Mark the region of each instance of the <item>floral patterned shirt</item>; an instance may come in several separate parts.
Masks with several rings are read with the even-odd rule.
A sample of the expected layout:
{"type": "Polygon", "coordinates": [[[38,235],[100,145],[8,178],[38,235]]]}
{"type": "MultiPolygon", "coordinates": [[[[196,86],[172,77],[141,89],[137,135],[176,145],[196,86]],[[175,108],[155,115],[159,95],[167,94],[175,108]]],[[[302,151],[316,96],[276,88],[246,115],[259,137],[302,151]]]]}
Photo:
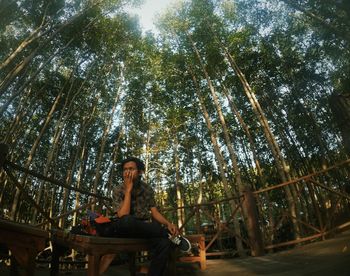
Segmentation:
{"type": "MultiPolygon", "coordinates": [[[[139,219],[144,220],[151,220],[151,213],[150,209],[153,207],[156,207],[154,196],[154,192],[152,188],[148,185],[142,181],[138,181],[140,182],[134,184],[131,194],[131,198],[130,215],[132,215],[139,219]]],[[[120,206],[124,199],[124,185],[120,183],[113,191],[113,207],[115,211],[119,210],[120,206]]]]}

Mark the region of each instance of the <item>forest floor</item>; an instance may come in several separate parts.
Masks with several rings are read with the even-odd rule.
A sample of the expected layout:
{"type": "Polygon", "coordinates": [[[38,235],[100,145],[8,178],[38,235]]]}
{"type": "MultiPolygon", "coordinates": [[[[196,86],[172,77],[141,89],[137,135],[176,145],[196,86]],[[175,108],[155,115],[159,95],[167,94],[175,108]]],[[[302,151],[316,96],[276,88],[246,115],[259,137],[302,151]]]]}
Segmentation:
{"type": "MultiPolygon", "coordinates": [[[[199,268],[196,264],[179,264],[177,268],[177,275],[180,276],[221,276],[242,275],[246,276],[261,275],[280,275],[284,276],[305,275],[323,275],[346,276],[350,275],[350,230],[337,235],[331,239],[312,243],[276,253],[267,254],[262,257],[232,258],[230,259],[211,259],[207,260],[207,269],[201,272],[199,268]]],[[[128,276],[129,273],[126,265],[112,265],[103,276],[128,276]]],[[[82,276],[87,274],[85,270],[64,271],[59,275],[76,276],[82,276]]],[[[44,276],[49,275],[49,269],[39,268],[35,271],[37,276],[44,276]]],[[[8,270],[2,263],[0,266],[0,275],[10,275],[8,270]]]]}

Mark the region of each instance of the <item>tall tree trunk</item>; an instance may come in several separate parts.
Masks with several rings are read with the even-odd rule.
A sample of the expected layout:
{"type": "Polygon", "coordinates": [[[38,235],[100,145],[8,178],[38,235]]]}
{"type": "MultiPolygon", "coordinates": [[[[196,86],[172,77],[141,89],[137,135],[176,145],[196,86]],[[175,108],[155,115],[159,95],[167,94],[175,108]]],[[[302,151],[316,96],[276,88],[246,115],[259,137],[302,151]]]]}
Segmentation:
{"type": "MultiPolygon", "coordinates": [[[[120,141],[122,138],[124,134],[123,121],[124,123],[124,115],[120,121],[120,126],[121,126],[118,134],[116,138],[116,140],[114,144],[112,156],[112,162],[110,171],[108,179],[107,190],[107,196],[111,195],[113,183],[115,176],[116,169],[120,169],[118,168],[116,168],[119,147],[120,141]]],[[[107,214],[109,214],[109,210],[107,208],[107,214]]]]}
{"type": "MultiPolygon", "coordinates": [[[[78,158],[79,158],[83,141],[85,138],[82,134],[84,133],[84,129],[82,126],[79,137],[77,141],[76,149],[75,153],[71,157],[71,159],[69,167],[68,167],[66,176],[65,183],[67,186],[71,186],[72,184],[73,177],[78,158]]],[[[71,190],[64,187],[63,196],[61,210],[61,214],[63,214],[67,212],[69,202],[69,198],[71,190]]],[[[59,226],[64,229],[66,221],[66,217],[62,217],[59,221],[59,226]]]]}
{"type": "MultiPolygon", "coordinates": [[[[329,99],[331,108],[332,111],[336,122],[340,130],[341,136],[342,136],[343,144],[348,155],[349,157],[350,155],[350,100],[350,92],[346,93],[344,93],[338,94],[334,93],[329,99]]],[[[349,192],[350,190],[350,183],[349,185],[349,192]]]]}
{"type": "MultiPolygon", "coordinates": [[[[64,23],[58,24],[49,30],[45,31],[43,34],[39,35],[36,39],[41,36],[42,36],[50,31],[52,31],[50,35],[44,40],[26,57],[21,61],[9,72],[5,78],[0,84],[0,97],[5,92],[12,82],[30,63],[36,56],[37,52],[47,46],[47,44],[53,40],[59,32],[60,32],[67,26],[71,24],[83,15],[89,10],[95,6],[101,4],[99,3],[103,1],[97,1],[91,5],[88,5],[87,8],[68,19],[64,23]]],[[[86,28],[87,28],[95,21],[91,21],[87,24],[86,28]]]]}
{"type": "Polygon", "coordinates": [[[33,59],[34,58],[41,47],[39,46],[38,46],[14,68],[10,71],[2,81],[0,84],[0,96],[2,96],[13,81],[29,64],[33,59]]]}
{"type": "MultiPolygon", "coordinates": [[[[195,92],[199,101],[199,105],[206,123],[212,144],[213,145],[214,153],[218,163],[218,167],[225,193],[230,199],[233,195],[231,188],[227,180],[225,171],[227,168],[226,163],[221,153],[218,141],[216,132],[212,125],[209,114],[206,108],[203,97],[202,97],[199,85],[195,75],[191,68],[189,66],[189,71],[192,77],[195,88],[195,92]]],[[[241,236],[241,232],[237,220],[237,215],[234,219],[234,223],[235,231],[238,236],[236,236],[236,243],[237,249],[240,255],[244,256],[245,252],[243,246],[242,240],[237,237],[241,236]]],[[[230,203],[231,211],[233,211],[236,207],[235,203],[231,199],[230,203]]]]}
{"type": "MultiPolygon", "coordinates": [[[[1,188],[0,201],[0,206],[4,206],[3,203],[3,199],[6,189],[8,183],[8,179],[4,177],[6,176],[5,175],[3,171],[1,171],[0,174],[0,183],[2,184],[1,188]]],[[[3,212],[5,212],[4,210],[3,208],[3,212]]],[[[5,215],[4,213],[1,215],[5,215]]],[[[6,219],[6,216],[5,217],[6,219]]]]}
{"type": "MultiPolygon", "coordinates": [[[[261,125],[266,138],[275,160],[276,164],[277,170],[280,176],[282,182],[286,182],[291,179],[289,173],[289,169],[280,150],[279,146],[272,132],[267,119],[260,105],[245,76],[226,47],[223,46],[226,57],[235,73],[236,73],[250,102],[254,112],[261,125]]],[[[298,223],[296,219],[299,215],[296,211],[296,205],[291,191],[289,186],[285,186],[284,190],[285,190],[293,227],[294,233],[297,239],[300,232],[298,223]]]]}
{"type": "MultiPolygon", "coordinates": [[[[23,96],[20,101],[15,112],[15,116],[3,140],[3,142],[9,145],[11,145],[16,139],[16,130],[17,132],[22,129],[21,126],[24,126],[26,123],[25,119],[27,115],[27,117],[32,117],[28,114],[31,110],[32,114],[36,108],[35,107],[36,100],[34,96],[32,98],[33,90],[29,88],[23,96]]],[[[38,93],[40,96],[43,91],[45,86],[43,86],[38,93]]]]}
{"type": "MultiPolygon", "coordinates": [[[[87,159],[86,140],[85,136],[83,137],[84,141],[83,140],[82,145],[79,160],[79,167],[77,173],[76,184],[76,188],[80,188],[82,183],[82,181],[86,166],[87,162],[86,163],[87,159]]],[[[80,193],[78,192],[76,192],[75,197],[75,208],[78,208],[80,205],[80,193]]],[[[77,221],[77,212],[75,212],[73,216],[73,226],[75,226],[77,221]]],[[[82,133],[86,133],[85,128],[83,125],[82,133]]]]}
{"type": "Polygon", "coordinates": [[[235,177],[235,183],[237,186],[239,191],[242,192],[244,189],[244,184],[242,183],[241,176],[237,161],[237,157],[232,144],[230,135],[226,123],[224,115],[222,111],[221,105],[217,96],[216,92],[209,75],[206,69],[206,67],[203,63],[202,59],[198,50],[190,35],[188,33],[188,37],[196,54],[198,60],[201,66],[201,68],[205,76],[209,89],[211,93],[215,108],[218,114],[219,120],[223,131],[225,143],[228,149],[230,157],[234,171],[235,177]]]}
{"type": "MultiPolygon", "coordinates": [[[[340,38],[350,41],[350,36],[348,32],[344,32],[344,30],[338,28],[338,26],[335,26],[331,21],[327,20],[316,14],[311,11],[309,11],[304,8],[294,0],[281,0],[293,8],[303,13],[314,20],[319,24],[323,26],[324,28],[329,30],[330,32],[335,34],[340,38]]],[[[336,12],[332,15],[337,16],[336,12]]]]}
{"type": "Polygon", "coordinates": [[[45,15],[42,20],[40,25],[34,30],[33,31],[29,36],[25,38],[13,52],[0,64],[0,70],[2,70],[12,62],[20,52],[21,52],[29,45],[35,41],[42,35],[40,32],[45,26],[44,24],[45,22],[45,15]]]}
{"type": "Polygon", "coordinates": [[[151,110],[152,109],[148,108],[148,112],[147,117],[148,125],[146,134],[145,145],[145,172],[144,174],[146,184],[148,182],[149,174],[149,169],[151,154],[151,144],[150,146],[151,138],[151,110]]]}
{"type": "MultiPolygon", "coordinates": [[[[197,202],[196,202],[198,205],[202,203],[203,201],[203,188],[204,184],[202,178],[203,180],[203,173],[201,168],[202,160],[199,146],[197,152],[197,157],[199,165],[198,164],[199,175],[198,180],[199,178],[199,186],[197,202]]],[[[196,227],[197,233],[201,233],[201,221],[199,209],[196,213],[196,227]]]]}
{"type": "MultiPolygon", "coordinates": [[[[102,161],[105,150],[105,147],[109,132],[111,128],[116,108],[120,98],[122,90],[122,85],[120,84],[118,88],[117,92],[115,96],[113,106],[106,125],[104,129],[102,137],[98,156],[96,161],[96,165],[95,176],[93,186],[93,193],[97,194],[97,190],[98,184],[100,180],[101,170],[102,161]]],[[[93,211],[95,208],[95,204],[93,204],[92,209],[93,211]]],[[[122,75],[122,72],[119,73],[122,75]]]]}
{"type": "MultiPolygon", "coordinates": [[[[24,166],[27,170],[31,164],[32,160],[44,134],[48,127],[51,120],[52,120],[53,114],[62,96],[63,91],[61,90],[59,94],[57,95],[49,112],[45,120],[38,136],[34,142],[32,146],[29,154],[27,158],[26,162],[24,166]]],[[[21,191],[17,188],[16,187],[16,191],[11,210],[11,214],[10,216],[12,220],[15,220],[16,213],[21,191]]],[[[21,181],[22,185],[25,186],[27,175],[24,175],[24,176],[21,181]]]]}
{"type": "MultiPolygon", "coordinates": [[[[234,173],[235,179],[235,183],[237,187],[240,194],[246,194],[246,187],[241,178],[241,173],[238,165],[237,156],[234,150],[228,128],[227,127],[224,115],[217,95],[214,87],[198,50],[190,35],[188,33],[187,35],[196,54],[198,60],[201,66],[201,68],[204,74],[209,87],[216,110],[218,114],[219,120],[223,131],[225,143],[228,149],[234,173]]],[[[259,235],[259,229],[253,229],[248,226],[252,225],[254,227],[258,225],[257,216],[253,216],[253,212],[249,212],[248,213],[249,209],[243,207],[243,215],[247,226],[248,234],[252,241],[259,237],[260,241],[257,242],[261,245],[261,238],[259,235]],[[254,219],[254,223],[249,223],[253,221],[254,219]]],[[[259,255],[262,254],[262,248],[256,249],[252,248],[252,252],[259,255]]],[[[251,209],[255,209],[257,205],[251,206],[245,205],[243,206],[248,207],[251,209]]],[[[253,204],[256,202],[250,199],[249,204],[253,204]]],[[[236,220],[236,229],[239,229],[239,225],[236,220]]],[[[241,251],[241,255],[245,255],[245,251],[241,251]]]]}
{"type": "Polygon", "coordinates": [[[247,137],[249,142],[250,152],[252,153],[257,174],[260,179],[262,185],[265,185],[266,181],[265,177],[263,175],[256,149],[255,143],[252,135],[248,126],[245,122],[243,118],[240,114],[232,98],[227,89],[224,85],[222,85],[223,89],[223,91],[228,101],[231,112],[234,114],[237,119],[238,122],[241,126],[245,133],[247,137]]]}
{"type": "Polygon", "coordinates": [[[73,40],[72,38],[64,47],[58,50],[47,58],[46,61],[41,64],[38,68],[28,79],[28,80],[23,83],[19,88],[16,87],[12,90],[15,90],[3,105],[0,110],[0,117],[10,105],[15,98],[23,92],[29,85],[39,74],[44,67],[51,62],[54,57],[60,52],[66,49],[73,40]]]}
{"type": "MultiPolygon", "coordinates": [[[[255,166],[254,169],[257,173],[258,180],[263,188],[267,184],[266,177],[263,175],[254,140],[249,128],[240,114],[226,86],[222,84],[223,91],[228,101],[231,112],[234,114],[239,124],[242,128],[248,139],[248,143],[250,151],[252,154],[255,166]]],[[[270,198],[267,194],[265,198],[266,200],[266,204],[269,206],[268,211],[268,215],[267,213],[270,229],[271,235],[265,232],[265,236],[269,242],[270,245],[273,239],[273,235],[274,219],[272,209],[272,205],[270,201],[270,198]]],[[[264,217],[264,213],[262,204],[258,204],[257,208],[259,209],[259,213],[264,217]]],[[[259,197],[256,197],[257,202],[258,201],[259,197]]]]}
{"type": "Polygon", "coordinates": [[[174,156],[175,172],[175,184],[176,192],[177,212],[177,218],[178,222],[177,223],[178,227],[182,227],[185,217],[183,206],[184,208],[184,202],[182,194],[183,193],[181,185],[180,168],[180,163],[178,153],[178,143],[177,132],[175,132],[173,138],[174,136],[173,152],[174,156]]]}
{"type": "MultiPolygon", "coordinates": [[[[65,90],[67,84],[70,83],[70,86],[66,96],[64,104],[61,110],[62,111],[58,120],[56,124],[56,128],[53,135],[52,141],[52,145],[48,152],[47,159],[43,173],[44,176],[47,176],[49,172],[52,163],[59,144],[59,140],[65,127],[67,122],[70,117],[74,112],[73,106],[75,102],[75,98],[79,95],[86,81],[85,79],[75,94],[71,96],[75,82],[73,78],[74,75],[73,70],[70,76],[66,83],[62,86],[61,90],[65,90]]],[[[42,197],[43,190],[44,186],[42,182],[37,192],[36,201],[39,205],[42,197]]],[[[36,209],[33,209],[32,222],[36,222],[37,211],[36,209]]]]}

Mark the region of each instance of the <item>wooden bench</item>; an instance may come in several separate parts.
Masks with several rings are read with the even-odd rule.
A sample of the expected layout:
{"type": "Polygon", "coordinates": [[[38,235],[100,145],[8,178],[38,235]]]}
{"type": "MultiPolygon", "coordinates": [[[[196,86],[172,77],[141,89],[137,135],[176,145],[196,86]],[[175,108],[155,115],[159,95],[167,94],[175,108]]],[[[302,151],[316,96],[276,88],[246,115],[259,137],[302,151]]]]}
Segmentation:
{"type": "Polygon", "coordinates": [[[202,234],[198,234],[194,235],[190,235],[184,236],[192,243],[190,244],[194,245],[198,247],[198,255],[187,256],[183,256],[179,258],[180,263],[181,262],[199,262],[201,271],[206,269],[206,253],[205,240],[205,236],[202,234]]]}
{"type": "MultiPolygon", "coordinates": [[[[27,224],[23,224],[1,219],[0,220],[0,243],[5,244],[10,251],[19,265],[24,268],[25,275],[32,276],[35,272],[35,259],[37,255],[40,251],[44,250],[49,237],[49,233],[48,232],[27,224]]],[[[11,271],[14,272],[16,268],[13,264],[14,259],[11,262],[11,271]]]]}
{"type": "MultiPolygon", "coordinates": [[[[88,256],[88,261],[87,276],[95,276],[99,275],[100,260],[102,256],[110,254],[116,254],[121,252],[125,252],[129,253],[129,267],[131,276],[136,274],[135,256],[136,252],[147,251],[151,248],[151,244],[149,240],[145,239],[106,238],[104,237],[89,236],[66,233],[60,230],[56,230],[52,232],[53,252],[51,264],[51,276],[55,276],[59,275],[59,258],[63,253],[61,248],[69,248],[74,249],[88,256]]],[[[170,262],[169,273],[175,276],[175,269],[174,262],[170,262]]]]}
{"type": "MultiPolygon", "coordinates": [[[[99,275],[100,260],[102,256],[110,254],[116,254],[122,252],[129,252],[129,268],[131,276],[136,274],[135,254],[136,252],[147,251],[150,249],[151,245],[150,241],[146,239],[104,238],[105,237],[88,236],[66,233],[60,230],[56,230],[52,232],[53,252],[51,267],[51,276],[55,276],[59,275],[59,258],[63,253],[59,248],[71,248],[88,255],[88,261],[87,276],[94,276],[99,275]]],[[[186,237],[192,242],[198,243],[199,247],[199,256],[186,256],[180,261],[191,262],[200,262],[201,269],[206,269],[204,235],[193,235],[186,237]]],[[[168,275],[176,275],[176,267],[175,263],[176,253],[174,252],[170,258],[168,271],[168,275]]]]}

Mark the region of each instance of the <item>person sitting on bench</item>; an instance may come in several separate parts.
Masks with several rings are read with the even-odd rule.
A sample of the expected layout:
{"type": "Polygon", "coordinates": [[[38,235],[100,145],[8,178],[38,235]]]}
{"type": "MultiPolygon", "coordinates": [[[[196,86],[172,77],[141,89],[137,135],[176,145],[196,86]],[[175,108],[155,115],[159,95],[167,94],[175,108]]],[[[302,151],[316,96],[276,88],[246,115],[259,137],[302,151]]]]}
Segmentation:
{"type": "MultiPolygon", "coordinates": [[[[158,276],[165,275],[165,271],[170,252],[177,246],[184,252],[189,252],[191,248],[190,242],[185,238],[180,235],[177,226],[167,220],[158,210],[155,202],[153,189],[142,180],[142,175],[145,169],[144,163],[140,159],[133,157],[129,157],[121,162],[123,182],[114,189],[113,194],[113,205],[116,216],[112,218],[112,222],[105,225],[97,230],[100,236],[111,237],[140,238],[146,238],[152,240],[152,257],[148,273],[151,276],[158,276]]],[[[112,259],[107,257],[101,259],[101,268],[105,271],[112,259]]]]}

